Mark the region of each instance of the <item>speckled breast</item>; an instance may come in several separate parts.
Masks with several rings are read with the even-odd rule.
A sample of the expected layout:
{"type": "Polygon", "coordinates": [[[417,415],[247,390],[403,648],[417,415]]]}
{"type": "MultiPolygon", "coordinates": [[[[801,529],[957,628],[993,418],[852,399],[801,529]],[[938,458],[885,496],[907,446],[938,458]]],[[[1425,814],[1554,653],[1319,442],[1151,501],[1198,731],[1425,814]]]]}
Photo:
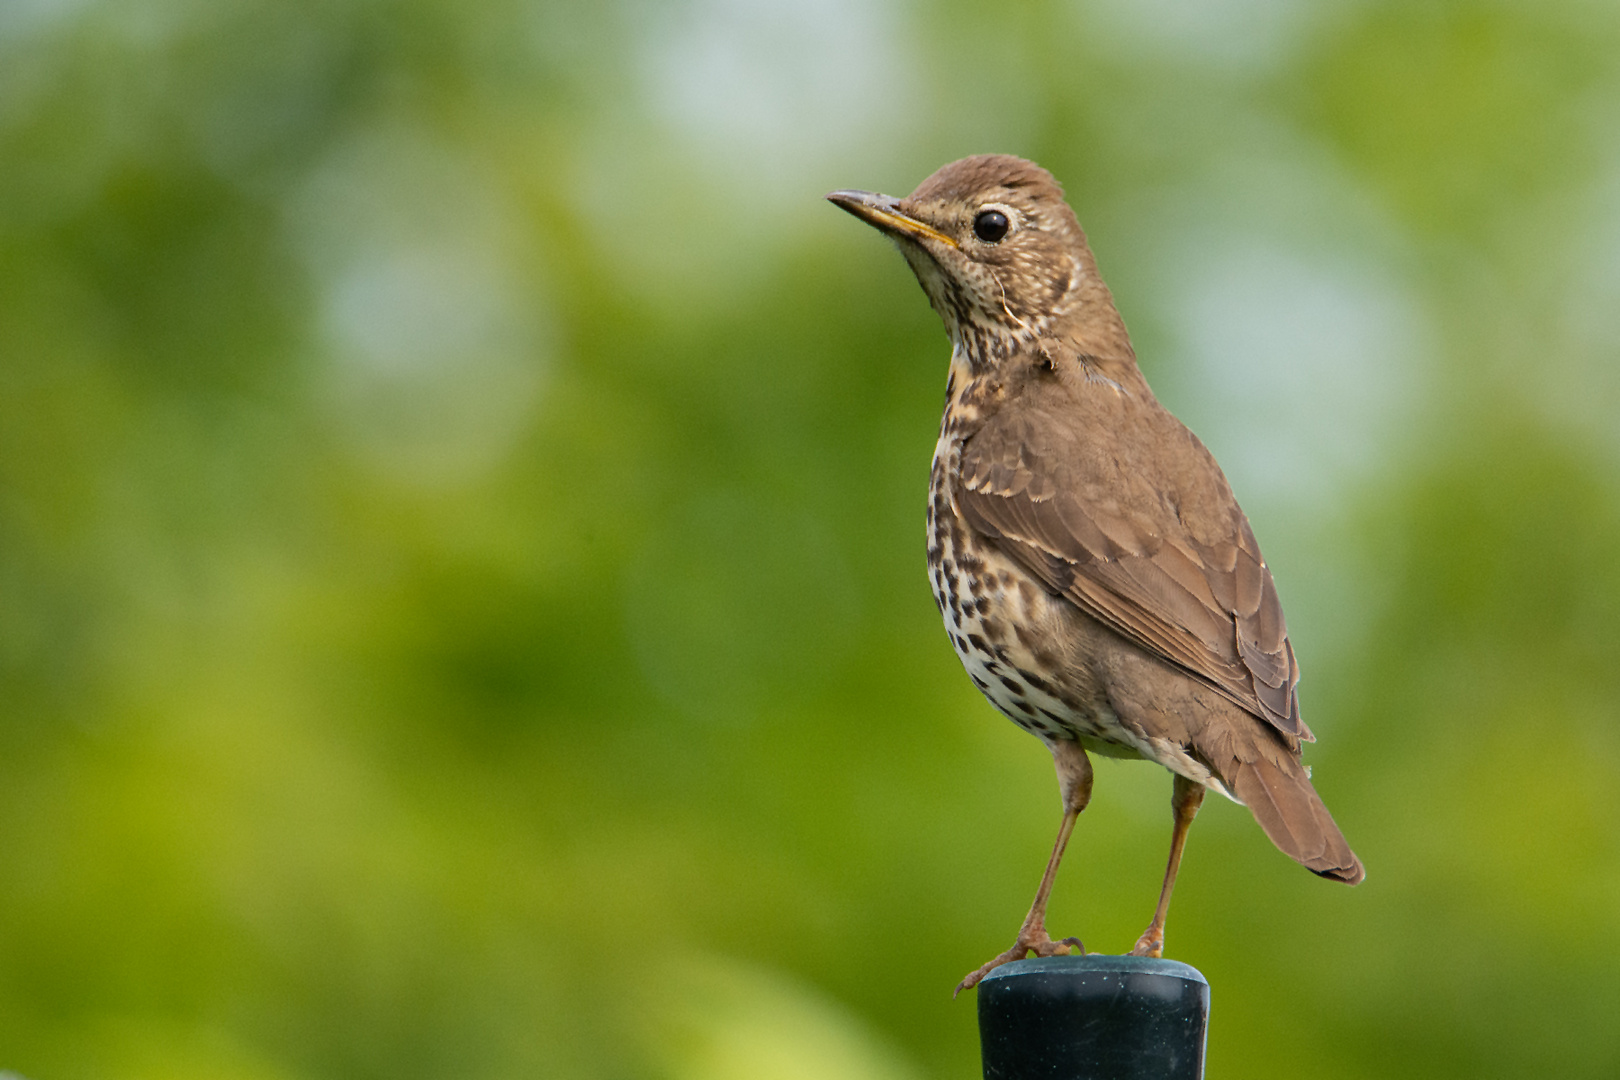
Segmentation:
{"type": "Polygon", "coordinates": [[[951,496],[962,444],[948,433],[942,433],[932,465],[928,517],[928,565],[931,587],[951,641],[970,678],[993,705],[1022,728],[1044,739],[1096,740],[1129,748],[1135,741],[1107,711],[1085,701],[1084,688],[1072,685],[1074,664],[1063,652],[1074,616],[1063,599],[1051,596],[1012,560],[967,527],[958,514],[951,496]]]}

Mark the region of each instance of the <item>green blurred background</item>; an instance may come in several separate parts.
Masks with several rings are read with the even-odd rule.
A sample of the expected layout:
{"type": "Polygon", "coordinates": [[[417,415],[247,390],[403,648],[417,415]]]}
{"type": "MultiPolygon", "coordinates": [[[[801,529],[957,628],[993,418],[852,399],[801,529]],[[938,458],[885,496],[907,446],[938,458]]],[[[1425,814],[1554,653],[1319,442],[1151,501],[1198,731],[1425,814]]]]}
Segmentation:
{"type": "MultiPolygon", "coordinates": [[[[1302,661],[1317,783],[1370,871],[1355,891],[1317,880],[1277,853],[1241,807],[1209,801],[1191,836],[1168,951],[1214,984],[1209,1077],[1615,1077],[1620,1059],[1620,8],[1612,3],[1106,0],[1016,5],[886,1],[0,0],[0,1071],[55,1078],[535,1077],[673,1080],[973,1078],[978,1072],[974,1003],[949,989],[1016,931],[1059,817],[1048,755],[980,700],[946,644],[923,574],[922,513],[949,345],[899,256],[820,197],[834,186],[905,192],[945,160],[993,149],[1038,158],[1066,184],[1160,394],[1221,457],[1275,568],[1302,661]]],[[[1168,837],[1170,778],[1145,764],[1105,762],[1053,900],[1051,926],[1107,953],[1127,950],[1150,916],[1168,837]]]]}

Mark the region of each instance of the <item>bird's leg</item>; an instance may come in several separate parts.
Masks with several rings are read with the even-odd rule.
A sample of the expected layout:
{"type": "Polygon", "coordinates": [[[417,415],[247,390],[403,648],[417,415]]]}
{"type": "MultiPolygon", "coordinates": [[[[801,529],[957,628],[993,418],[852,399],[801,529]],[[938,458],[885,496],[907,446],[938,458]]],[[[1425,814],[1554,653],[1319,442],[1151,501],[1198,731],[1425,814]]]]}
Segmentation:
{"type": "Polygon", "coordinates": [[[1164,929],[1168,908],[1188,831],[1204,797],[1205,786],[1175,773],[1172,796],[1173,828],[1169,859],[1156,911],[1148,928],[1139,939],[1132,951],[1132,955],[1155,957],[1162,957],[1164,929]]]}
{"type": "Polygon", "coordinates": [[[1083,955],[1085,951],[1080,939],[1073,937],[1053,942],[1045,928],[1044,919],[1049,895],[1062,857],[1076,821],[1091,797],[1093,774],[1089,759],[1078,741],[1056,741],[1049,744],[1060,783],[1064,812],[1059,832],[1032,906],[1023,923],[1013,947],[995,957],[962,980],[952,996],[975,986],[995,967],[1022,958],[1031,951],[1038,956],[1064,955],[1072,950],[1083,955]]]}

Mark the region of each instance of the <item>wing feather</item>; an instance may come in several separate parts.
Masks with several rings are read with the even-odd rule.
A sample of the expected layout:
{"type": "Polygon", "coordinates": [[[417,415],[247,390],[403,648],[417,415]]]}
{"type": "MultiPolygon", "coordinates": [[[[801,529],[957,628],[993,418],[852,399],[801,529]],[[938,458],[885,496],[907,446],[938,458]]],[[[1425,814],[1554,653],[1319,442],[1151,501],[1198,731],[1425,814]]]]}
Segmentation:
{"type": "Polygon", "coordinates": [[[993,416],[963,444],[954,499],[969,527],[996,542],[1053,590],[1117,632],[1185,670],[1288,736],[1309,740],[1312,734],[1300,719],[1296,689],[1299,673],[1274,582],[1250,527],[1209,453],[1161,408],[1158,412],[1197,448],[1190,474],[1186,459],[1160,475],[1136,462],[1133,474],[1117,461],[1088,461],[1082,438],[1066,436],[1062,417],[1033,407],[993,416]],[[1191,484],[1200,496],[1197,535],[1184,519],[1177,493],[1191,484]]]}

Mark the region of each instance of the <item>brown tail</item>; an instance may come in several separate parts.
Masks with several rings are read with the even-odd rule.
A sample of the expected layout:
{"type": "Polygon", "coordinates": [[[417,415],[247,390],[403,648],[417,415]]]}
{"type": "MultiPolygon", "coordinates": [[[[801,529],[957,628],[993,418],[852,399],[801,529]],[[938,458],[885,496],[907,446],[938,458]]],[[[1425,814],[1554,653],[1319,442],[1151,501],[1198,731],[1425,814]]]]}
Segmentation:
{"type": "Polygon", "coordinates": [[[1255,760],[1235,760],[1223,773],[1229,787],[1250,809],[1257,821],[1279,849],[1318,875],[1355,885],[1365,878],[1364,869],[1311,784],[1302,765],[1290,755],[1282,753],[1275,755],[1255,754],[1255,760]]]}

